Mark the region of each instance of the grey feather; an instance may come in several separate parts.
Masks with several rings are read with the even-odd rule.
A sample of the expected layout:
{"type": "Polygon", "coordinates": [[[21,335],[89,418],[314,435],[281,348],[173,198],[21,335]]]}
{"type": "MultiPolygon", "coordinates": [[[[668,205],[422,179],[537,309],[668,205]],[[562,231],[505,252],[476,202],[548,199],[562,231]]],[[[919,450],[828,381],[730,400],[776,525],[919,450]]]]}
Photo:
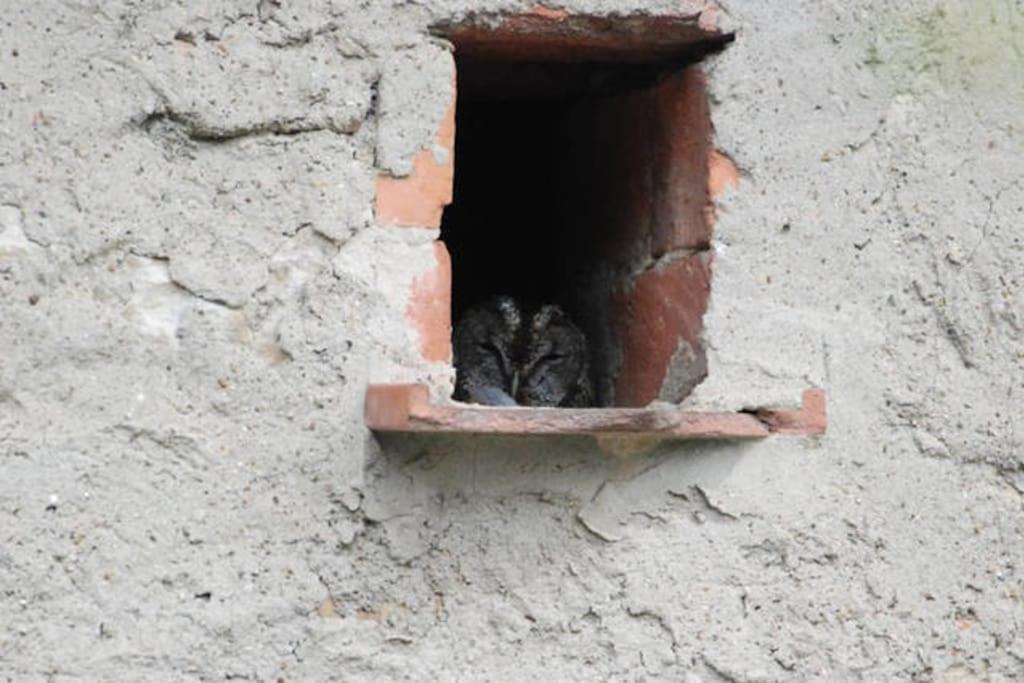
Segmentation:
{"type": "Polygon", "coordinates": [[[501,406],[513,406],[517,405],[515,399],[508,393],[499,387],[487,385],[470,388],[469,398],[470,402],[484,405],[501,406]]]}

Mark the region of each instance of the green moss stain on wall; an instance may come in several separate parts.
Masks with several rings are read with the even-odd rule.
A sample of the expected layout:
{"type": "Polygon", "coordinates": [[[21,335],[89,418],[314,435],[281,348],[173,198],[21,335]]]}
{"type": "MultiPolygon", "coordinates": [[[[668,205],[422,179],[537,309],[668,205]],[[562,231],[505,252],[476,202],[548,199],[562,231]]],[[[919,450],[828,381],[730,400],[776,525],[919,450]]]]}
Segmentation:
{"type": "Polygon", "coordinates": [[[1007,104],[1024,105],[1024,3],[1020,0],[958,0],[942,4],[927,11],[899,10],[882,17],[877,34],[868,49],[865,64],[891,75],[898,90],[912,94],[943,94],[951,96],[961,93],[976,96],[1007,98],[1007,104]]]}

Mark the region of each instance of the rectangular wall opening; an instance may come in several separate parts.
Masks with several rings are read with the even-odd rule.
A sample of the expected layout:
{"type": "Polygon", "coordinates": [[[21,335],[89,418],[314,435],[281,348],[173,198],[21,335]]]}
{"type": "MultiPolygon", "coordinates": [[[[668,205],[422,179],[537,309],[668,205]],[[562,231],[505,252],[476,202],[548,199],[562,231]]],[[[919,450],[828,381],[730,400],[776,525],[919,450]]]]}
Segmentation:
{"type": "Polygon", "coordinates": [[[692,25],[642,17],[611,23],[579,18],[485,30],[461,25],[443,31],[454,42],[458,82],[454,196],[442,219],[442,237],[452,257],[452,317],[456,322],[472,307],[504,294],[531,305],[554,304],[562,308],[587,337],[594,406],[642,406],[659,399],[677,403],[707,374],[700,327],[710,290],[710,204],[707,167],[711,146],[711,130],[700,58],[724,46],[731,37],[703,32],[692,25]]]}

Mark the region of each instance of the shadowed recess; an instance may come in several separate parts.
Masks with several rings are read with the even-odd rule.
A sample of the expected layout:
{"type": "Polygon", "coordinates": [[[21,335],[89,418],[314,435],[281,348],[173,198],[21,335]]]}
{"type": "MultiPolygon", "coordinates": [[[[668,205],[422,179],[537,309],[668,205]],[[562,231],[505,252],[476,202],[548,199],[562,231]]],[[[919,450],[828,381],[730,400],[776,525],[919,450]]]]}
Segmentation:
{"type": "Polygon", "coordinates": [[[475,24],[434,28],[454,42],[458,80],[454,196],[442,219],[442,236],[453,258],[453,320],[469,307],[502,293],[534,303],[558,303],[589,338],[592,377],[598,405],[644,405],[656,399],[679,401],[704,377],[706,364],[699,336],[711,276],[707,260],[695,261],[710,245],[707,163],[711,136],[703,76],[694,63],[730,43],[732,36],[708,33],[689,19],[674,21],[635,17],[618,21],[585,17],[550,23],[536,18],[490,30],[475,24]],[[664,271],[677,292],[654,281],[664,271]]]}

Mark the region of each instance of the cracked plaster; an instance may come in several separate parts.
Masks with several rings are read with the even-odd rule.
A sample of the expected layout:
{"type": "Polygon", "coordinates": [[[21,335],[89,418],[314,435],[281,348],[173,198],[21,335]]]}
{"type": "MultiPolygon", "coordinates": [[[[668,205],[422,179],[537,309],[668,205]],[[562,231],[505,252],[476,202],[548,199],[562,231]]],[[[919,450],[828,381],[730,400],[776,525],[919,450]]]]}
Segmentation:
{"type": "MultiPolygon", "coordinates": [[[[426,27],[482,7],[472,2],[364,3],[93,3],[51,1],[8,8],[0,34],[0,471],[0,679],[123,678],[302,680],[576,678],[723,680],[1013,680],[1024,667],[1022,473],[1022,237],[1021,11],[1015,3],[809,3],[729,2],[719,15],[737,42],[707,65],[717,146],[738,165],[740,181],[718,201],[712,303],[705,321],[710,373],[691,403],[729,408],[793,398],[809,383],[828,388],[831,429],[822,439],[772,439],[756,444],[663,445],[648,455],[606,456],[589,439],[372,437],[362,424],[362,394],[371,378],[446,384],[451,370],[422,361],[405,322],[408,285],[432,264],[434,231],[396,231],[370,225],[377,173],[401,174],[431,137],[450,94],[450,62],[426,27]]],[[[554,9],[600,13],[671,11],[673,2],[569,1],[554,9]]],[[[482,9],[523,11],[526,4],[500,0],[482,9]]]]}

